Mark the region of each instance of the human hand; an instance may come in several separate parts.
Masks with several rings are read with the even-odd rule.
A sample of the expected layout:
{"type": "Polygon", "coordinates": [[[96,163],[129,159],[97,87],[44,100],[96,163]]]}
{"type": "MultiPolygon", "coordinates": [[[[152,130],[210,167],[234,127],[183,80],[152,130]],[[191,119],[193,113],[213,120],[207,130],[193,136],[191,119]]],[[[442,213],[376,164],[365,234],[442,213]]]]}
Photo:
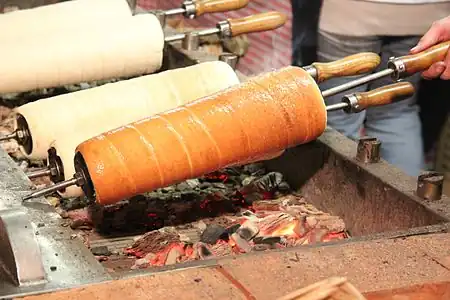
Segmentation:
{"type": "MultiPolygon", "coordinates": [[[[415,54],[425,50],[434,45],[443,42],[450,41],[450,16],[433,23],[433,24],[426,34],[422,37],[418,44],[410,50],[411,54],[415,54]]],[[[432,66],[422,73],[422,77],[426,79],[431,79],[439,77],[444,80],[450,80],[450,50],[446,56],[444,60],[433,64],[432,66]]]]}

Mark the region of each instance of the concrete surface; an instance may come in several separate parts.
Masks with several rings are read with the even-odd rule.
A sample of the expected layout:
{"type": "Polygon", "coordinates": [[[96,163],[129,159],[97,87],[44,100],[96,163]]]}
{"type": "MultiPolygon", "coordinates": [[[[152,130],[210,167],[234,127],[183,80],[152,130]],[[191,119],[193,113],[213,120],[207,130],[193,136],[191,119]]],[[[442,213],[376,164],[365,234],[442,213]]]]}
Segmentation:
{"type": "Polygon", "coordinates": [[[81,299],[85,300],[98,299],[118,300],[133,299],[247,299],[272,300],[331,276],[344,276],[371,300],[394,300],[449,299],[450,283],[450,234],[446,233],[385,240],[359,242],[321,247],[269,252],[219,260],[217,265],[201,268],[186,269],[108,282],[37,296],[26,297],[21,299],[34,300],[81,299]]]}

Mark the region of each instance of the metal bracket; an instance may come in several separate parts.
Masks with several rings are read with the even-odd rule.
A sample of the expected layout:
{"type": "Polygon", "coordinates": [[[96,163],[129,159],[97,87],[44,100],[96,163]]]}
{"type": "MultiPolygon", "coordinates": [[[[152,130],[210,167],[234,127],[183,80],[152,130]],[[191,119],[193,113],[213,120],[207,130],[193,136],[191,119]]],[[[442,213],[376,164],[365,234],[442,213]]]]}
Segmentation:
{"type": "Polygon", "coordinates": [[[26,286],[43,283],[47,281],[39,245],[35,236],[35,232],[24,208],[15,208],[13,209],[0,210],[0,258],[2,262],[0,267],[5,274],[12,282],[15,286],[26,286]]]}
{"type": "Polygon", "coordinates": [[[444,174],[437,172],[426,172],[419,176],[417,182],[417,187],[416,194],[423,199],[428,200],[434,201],[436,200],[440,200],[442,196],[443,190],[444,174]]]}
{"type": "Polygon", "coordinates": [[[229,65],[230,65],[235,71],[238,60],[238,56],[234,54],[230,53],[223,53],[219,55],[219,61],[221,61],[225,62],[229,65]]]}
{"type": "Polygon", "coordinates": [[[194,32],[189,32],[185,33],[185,36],[183,40],[182,41],[182,48],[188,51],[193,51],[198,50],[200,42],[200,37],[198,33],[193,31],[194,32]]]}
{"type": "Polygon", "coordinates": [[[358,144],[357,147],[357,153],[356,158],[357,160],[367,164],[368,163],[375,163],[379,162],[380,158],[380,151],[381,143],[378,139],[370,137],[365,137],[360,139],[358,144]]]}

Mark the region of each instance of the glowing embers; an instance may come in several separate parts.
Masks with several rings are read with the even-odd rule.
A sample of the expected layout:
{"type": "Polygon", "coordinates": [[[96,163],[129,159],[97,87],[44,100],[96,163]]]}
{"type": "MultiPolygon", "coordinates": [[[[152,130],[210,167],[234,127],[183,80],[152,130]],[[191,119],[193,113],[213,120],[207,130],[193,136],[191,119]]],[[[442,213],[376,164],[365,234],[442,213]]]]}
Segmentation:
{"type": "Polygon", "coordinates": [[[233,216],[224,216],[217,218],[209,220],[207,224],[202,221],[192,223],[183,227],[169,227],[147,233],[135,242],[125,253],[138,257],[132,268],[142,268],[168,265],[196,260],[202,260],[257,251],[262,251],[343,239],[348,238],[343,220],[339,218],[320,211],[309,204],[301,197],[297,195],[288,195],[277,199],[255,201],[251,208],[233,216]],[[194,232],[201,233],[196,236],[194,232]],[[187,230],[182,228],[191,228],[187,230]]]}

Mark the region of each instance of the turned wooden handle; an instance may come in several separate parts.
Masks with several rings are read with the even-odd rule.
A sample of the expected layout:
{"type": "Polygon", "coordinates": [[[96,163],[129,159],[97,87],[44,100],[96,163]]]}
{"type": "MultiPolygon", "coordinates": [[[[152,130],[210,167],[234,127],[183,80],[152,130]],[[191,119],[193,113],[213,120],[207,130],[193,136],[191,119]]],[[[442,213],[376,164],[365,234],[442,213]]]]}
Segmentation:
{"type": "Polygon", "coordinates": [[[450,46],[450,41],[449,41],[436,45],[422,52],[412,55],[403,56],[398,58],[398,60],[401,60],[405,66],[405,70],[408,75],[411,75],[417,72],[423,71],[429,68],[433,64],[440,61],[444,60],[450,46]]]}
{"type": "Polygon", "coordinates": [[[380,64],[381,60],[380,56],[378,54],[369,52],[366,52],[348,56],[342,59],[326,63],[313,63],[312,65],[316,70],[316,77],[315,79],[318,84],[326,80],[336,77],[341,77],[358,75],[372,71],[380,64]]]}
{"type": "Polygon", "coordinates": [[[250,0],[201,0],[195,2],[196,14],[197,17],[207,13],[213,13],[224,12],[228,11],[237,10],[247,6],[250,0]]]}
{"type": "Polygon", "coordinates": [[[284,25],[287,20],[287,16],[279,12],[267,12],[265,13],[257,14],[237,19],[228,19],[228,20],[230,26],[231,36],[234,37],[242,34],[254,32],[258,32],[272,30],[280,27],[284,25]]]}
{"type": "Polygon", "coordinates": [[[397,83],[378,88],[367,92],[359,93],[354,94],[356,95],[358,102],[358,108],[361,110],[371,107],[385,105],[400,101],[406,99],[410,97],[414,94],[415,90],[414,86],[408,82],[401,82],[397,83]]]}

